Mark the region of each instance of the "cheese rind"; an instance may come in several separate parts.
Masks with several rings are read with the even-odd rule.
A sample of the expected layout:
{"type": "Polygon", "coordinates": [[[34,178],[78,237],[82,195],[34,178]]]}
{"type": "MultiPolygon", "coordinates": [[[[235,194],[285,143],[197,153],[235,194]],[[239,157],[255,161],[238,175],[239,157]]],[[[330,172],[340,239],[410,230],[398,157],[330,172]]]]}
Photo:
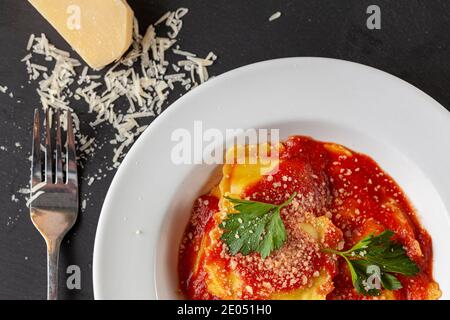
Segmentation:
{"type": "Polygon", "coordinates": [[[92,68],[96,69],[100,69],[120,58],[127,50],[132,42],[134,13],[125,0],[60,0],[56,1],[52,0],[28,0],[42,15],[49,22],[92,68]]]}

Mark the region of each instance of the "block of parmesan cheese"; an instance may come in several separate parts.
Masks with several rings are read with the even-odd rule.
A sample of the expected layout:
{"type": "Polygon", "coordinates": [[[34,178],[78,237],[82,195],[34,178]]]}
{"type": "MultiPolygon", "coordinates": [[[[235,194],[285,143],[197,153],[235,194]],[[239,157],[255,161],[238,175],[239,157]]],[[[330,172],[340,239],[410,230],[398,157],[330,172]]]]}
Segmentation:
{"type": "Polygon", "coordinates": [[[93,69],[100,69],[121,57],[129,47],[132,41],[133,25],[134,13],[125,0],[28,0],[49,22],[93,69]]]}

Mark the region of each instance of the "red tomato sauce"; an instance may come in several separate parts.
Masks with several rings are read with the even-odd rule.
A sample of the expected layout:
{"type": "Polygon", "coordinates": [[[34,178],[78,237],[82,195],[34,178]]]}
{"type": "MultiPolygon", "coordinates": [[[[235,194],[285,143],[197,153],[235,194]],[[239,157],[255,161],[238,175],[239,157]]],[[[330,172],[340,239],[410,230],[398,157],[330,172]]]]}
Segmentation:
{"type": "MultiPolygon", "coordinates": [[[[284,147],[280,155],[281,162],[277,172],[269,177],[265,176],[257,183],[248,187],[242,196],[258,201],[280,204],[285,200],[287,194],[297,193],[305,196],[300,204],[301,209],[312,212],[316,216],[327,215],[340,231],[326,236],[324,246],[335,247],[339,241],[344,240],[344,249],[348,249],[364,237],[372,233],[376,234],[388,229],[395,232],[394,240],[403,244],[408,255],[419,267],[421,272],[411,277],[398,276],[404,288],[394,291],[394,299],[426,299],[428,283],[433,282],[432,273],[432,245],[431,238],[418,221],[413,208],[403,192],[391,177],[381,170],[377,163],[368,156],[345,149],[338,154],[331,149],[332,144],[316,141],[308,137],[294,136],[283,143],[284,147]]],[[[216,299],[208,292],[205,282],[206,273],[201,266],[204,259],[219,266],[224,270],[228,270],[229,264],[222,257],[220,248],[197,261],[197,253],[202,241],[209,241],[204,235],[217,225],[213,215],[219,210],[217,197],[206,195],[201,197],[196,201],[180,247],[179,266],[180,289],[186,297],[192,299],[216,299]]],[[[334,289],[326,299],[361,299],[366,297],[355,293],[345,261],[338,259],[338,265],[326,254],[320,254],[312,261],[313,269],[302,274],[310,278],[312,271],[326,269],[333,277],[334,289]]],[[[256,299],[265,297],[258,292],[257,278],[261,277],[251,264],[239,270],[246,283],[254,284],[256,289],[250,298],[256,299]]],[[[267,274],[273,288],[280,291],[298,288],[300,283],[281,284],[274,274],[267,274]]],[[[282,217],[289,236],[285,247],[296,242],[290,232],[289,224],[295,225],[297,220],[285,213],[282,217]]]]}

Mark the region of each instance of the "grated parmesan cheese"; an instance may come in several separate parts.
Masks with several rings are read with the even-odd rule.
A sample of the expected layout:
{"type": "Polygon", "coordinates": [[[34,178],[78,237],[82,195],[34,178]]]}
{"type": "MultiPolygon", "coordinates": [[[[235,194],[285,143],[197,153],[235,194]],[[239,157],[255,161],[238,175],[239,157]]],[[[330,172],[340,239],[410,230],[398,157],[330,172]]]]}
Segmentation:
{"type": "Polygon", "coordinates": [[[276,12],[269,17],[269,21],[271,22],[281,17],[281,12],[278,11],[276,12]]]}
{"type": "Polygon", "coordinates": [[[95,178],[94,177],[90,177],[88,181],[88,186],[91,186],[95,180],[95,178]]]}
{"type": "MultiPolygon", "coordinates": [[[[182,18],[188,13],[188,9],[181,8],[166,13],[155,23],[147,28],[144,34],[140,34],[138,21],[134,20],[134,33],[132,46],[126,54],[107,69],[100,71],[93,70],[78,60],[72,57],[71,53],[60,49],[51,44],[45,34],[31,34],[26,45],[27,53],[20,61],[24,64],[29,77],[29,84],[36,84],[35,89],[44,110],[50,109],[50,117],[57,110],[68,110],[72,112],[76,140],[77,154],[80,159],[87,159],[92,156],[107,143],[114,146],[114,154],[110,158],[103,156],[105,172],[110,172],[119,166],[127,151],[137,138],[148,126],[148,122],[159,115],[167,104],[168,99],[173,91],[179,89],[190,90],[209,79],[208,69],[218,58],[212,51],[203,59],[196,54],[182,49],[176,42],[183,25],[182,18]],[[94,137],[84,132],[86,124],[95,131],[98,126],[107,126],[113,129],[114,133],[112,137],[94,137]],[[81,126],[79,113],[90,113],[92,121],[81,126]],[[83,109],[74,109],[74,105],[85,104],[83,109]]],[[[31,191],[30,186],[19,189],[17,193],[27,201],[27,206],[43,193],[40,189],[45,183],[36,185],[31,191]],[[30,193],[34,196],[29,199],[30,193]]],[[[83,178],[90,187],[94,182],[108,176],[99,169],[99,175],[89,176],[83,178]]],[[[0,92],[14,97],[7,86],[0,86],[0,92]]],[[[82,210],[86,209],[89,198],[85,198],[81,203],[82,210]]],[[[62,128],[67,129],[66,119],[61,117],[62,128]]],[[[0,151],[7,151],[6,147],[0,146],[0,151]]],[[[17,203],[17,198],[13,196],[11,200],[17,203]]],[[[83,166],[82,160],[79,164],[83,166]]]]}
{"type": "MultiPolygon", "coordinates": [[[[45,35],[30,35],[27,45],[28,54],[22,59],[26,66],[30,81],[38,83],[37,91],[44,111],[48,108],[73,111],[74,121],[79,157],[84,158],[93,153],[97,144],[96,139],[81,132],[80,123],[77,113],[71,106],[73,101],[85,101],[88,113],[94,114],[95,118],[90,124],[93,129],[104,124],[111,126],[115,131],[114,139],[105,139],[116,146],[112,160],[112,166],[117,168],[128,149],[147,126],[140,123],[136,119],[150,118],[158,116],[172,91],[176,89],[176,84],[188,91],[209,79],[207,68],[218,58],[211,52],[203,59],[188,51],[181,50],[178,45],[174,47],[177,42],[176,38],[182,29],[182,19],[189,11],[185,8],[180,8],[163,15],[155,24],[148,27],[144,35],[140,34],[138,23],[135,19],[133,42],[130,50],[119,60],[102,74],[97,74],[79,61],[71,57],[70,53],[59,49],[50,43],[45,35]],[[40,56],[49,62],[54,62],[53,66],[45,66],[34,62],[36,56],[40,56]],[[154,28],[160,25],[169,30],[163,35],[154,28]],[[183,60],[176,61],[168,60],[167,52],[175,57],[180,56],[183,60]],[[127,105],[126,110],[121,110],[124,100],[127,105]]],[[[63,118],[62,125],[66,129],[67,123],[63,118]]]]}
{"type": "Polygon", "coordinates": [[[37,192],[27,200],[26,205],[28,207],[29,207],[31,203],[43,194],[46,192],[43,191],[39,191],[37,192]]]}

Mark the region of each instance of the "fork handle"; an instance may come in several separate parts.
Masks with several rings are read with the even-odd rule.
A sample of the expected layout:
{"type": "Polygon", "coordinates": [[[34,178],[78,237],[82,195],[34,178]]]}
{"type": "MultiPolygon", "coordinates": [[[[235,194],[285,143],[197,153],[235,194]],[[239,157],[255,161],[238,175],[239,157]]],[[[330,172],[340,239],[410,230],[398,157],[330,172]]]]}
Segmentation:
{"type": "Polygon", "coordinates": [[[47,243],[47,300],[57,300],[58,294],[58,268],[59,254],[61,241],[59,238],[54,240],[48,240],[47,243]]]}

